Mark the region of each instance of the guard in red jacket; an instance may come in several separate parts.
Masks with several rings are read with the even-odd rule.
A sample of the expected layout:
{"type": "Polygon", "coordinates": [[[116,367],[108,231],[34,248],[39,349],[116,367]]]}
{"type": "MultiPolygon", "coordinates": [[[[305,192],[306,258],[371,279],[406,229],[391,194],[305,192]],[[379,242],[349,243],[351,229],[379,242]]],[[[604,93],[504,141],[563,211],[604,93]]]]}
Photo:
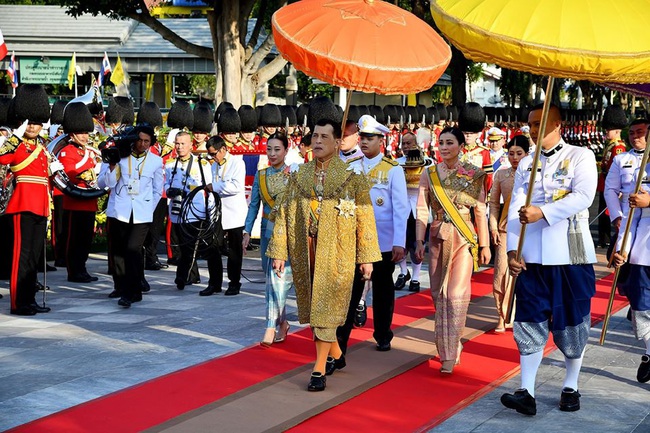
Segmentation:
{"type": "MultiPolygon", "coordinates": [[[[101,159],[97,151],[89,145],[89,134],[94,128],[92,115],[85,104],[81,102],[67,104],[64,112],[63,127],[64,131],[68,136],[68,144],[59,152],[58,157],[72,183],[82,188],[92,188],[96,186],[97,180],[95,169],[97,164],[101,159]]],[[[89,275],[86,269],[86,264],[94,236],[95,216],[97,209],[97,198],[85,199],[75,198],[65,195],[63,199],[63,208],[68,217],[67,260],[68,282],[87,283],[97,281],[97,277],[89,275]]]]}
{"type": "Polygon", "coordinates": [[[459,114],[458,125],[465,136],[466,143],[463,149],[464,153],[461,158],[462,162],[467,162],[483,170],[487,175],[485,178],[485,190],[487,194],[490,190],[492,185],[492,178],[493,168],[490,156],[490,150],[479,143],[479,136],[484,129],[485,121],[485,113],[482,107],[478,103],[470,102],[463,106],[459,114]]]}
{"type": "Polygon", "coordinates": [[[37,267],[41,256],[44,252],[44,245],[50,206],[49,155],[39,134],[42,128],[42,124],[48,121],[50,110],[47,94],[40,85],[25,84],[18,89],[14,103],[16,117],[21,121],[27,121],[27,124],[15,130],[13,135],[0,144],[0,164],[9,164],[16,180],[16,184],[13,194],[9,200],[5,214],[10,218],[13,234],[13,256],[10,282],[11,314],[27,316],[51,311],[49,307],[41,306],[36,303],[35,296],[37,289],[37,267]]]}

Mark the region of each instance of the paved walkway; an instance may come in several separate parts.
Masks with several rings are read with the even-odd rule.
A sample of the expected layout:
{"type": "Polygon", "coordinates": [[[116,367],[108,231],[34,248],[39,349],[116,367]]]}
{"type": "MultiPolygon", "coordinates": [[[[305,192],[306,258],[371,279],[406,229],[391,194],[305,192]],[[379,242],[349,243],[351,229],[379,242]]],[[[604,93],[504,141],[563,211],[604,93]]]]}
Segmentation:
{"type": "MultiPolygon", "coordinates": [[[[7,283],[0,281],[0,293],[6,296],[0,301],[0,431],[171,372],[256,344],[262,336],[264,327],[264,288],[259,255],[250,252],[244,263],[242,294],[230,298],[222,294],[200,298],[197,293],[207,284],[207,269],[201,265],[203,284],[190,286],[179,292],[173,284],[173,268],[146,274],[153,290],[130,309],[119,308],[115,300],[106,298],[112,289],[112,280],[106,273],[106,258],[96,254],[88,263],[90,273],[100,277],[99,282],[87,284],[67,283],[64,269],[48,274],[48,303],[53,312],[26,318],[10,316],[7,283]]],[[[559,366],[557,352],[546,359],[540,371],[537,418],[524,417],[501,407],[498,397],[501,393],[518,387],[518,377],[514,378],[448,420],[432,431],[457,432],[562,431],[566,429],[581,432],[650,432],[650,385],[637,384],[635,375],[642,351],[640,343],[632,339],[629,322],[619,315],[612,319],[612,329],[605,347],[597,346],[598,329],[593,330],[592,343],[588,348],[581,383],[583,409],[576,414],[563,414],[556,409],[563,371],[559,366]]],[[[294,294],[288,300],[288,315],[293,331],[297,329],[294,294]]],[[[422,287],[428,287],[427,271],[423,268],[422,287]]]]}

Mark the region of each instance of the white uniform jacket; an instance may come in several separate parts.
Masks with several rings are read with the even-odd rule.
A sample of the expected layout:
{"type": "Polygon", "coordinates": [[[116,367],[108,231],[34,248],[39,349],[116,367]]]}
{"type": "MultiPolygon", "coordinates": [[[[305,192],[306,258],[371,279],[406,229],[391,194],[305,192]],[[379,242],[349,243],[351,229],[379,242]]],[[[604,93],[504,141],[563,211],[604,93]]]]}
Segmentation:
{"type": "Polygon", "coordinates": [[[366,157],[350,162],[349,169],[365,173],[371,185],[370,194],[373,206],[380,248],[381,252],[390,252],[394,246],[404,247],[406,242],[406,231],[407,221],[410,211],[410,206],[407,191],[405,175],[402,167],[395,161],[385,158],[381,154],[371,159],[366,157]]]}
{"type": "Polygon", "coordinates": [[[245,164],[241,156],[227,153],[223,164],[212,163],[213,184],[213,190],[221,197],[222,213],[222,226],[224,230],[242,227],[244,226],[248,207],[245,194],[245,179],[246,171],[245,164]]]}
{"type": "MultiPolygon", "coordinates": [[[[595,250],[589,227],[589,208],[595,197],[598,176],[595,156],[591,150],[569,145],[561,141],[562,147],[549,157],[541,155],[536,176],[531,205],[540,207],[544,215],[541,220],[527,225],[522,253],[524,262],[546,265],[562,265],[573,264],[570,258],[569,243],[569,223],[577,224],[581,233],[587,263],[596,263],[595,250]]],[[[532,165],[532,154],[520,161],[515,177],[511,201],[509,207],[507,229],[507,251],[517,250],[521,227],[518,210],[524,205],[529,187],[529,178],[532,165]]]]}
{"type": "MultiPolygon", "coordinates": [[[[628,259],[629,263],[639,265],[650,266],[650,208],[637,208],[634,212],[629,235],[625,250],[628,254],[628,259]]],[[[621,227],[617,241],[616,250],[620,251],[622,244],[624,228],[627,223],[627,219],[630,213],[625,212],[622,218],[621,227]]],[[[650,163],[646,167],[642,181],[642,189],[650,194],[650,163]]],[[[634,192],[637,176],[640,171],[637,170],[633,179],[633,186],[630,193],[634,192]]],[[[627,198],[625,204],[628,205],[627,198]]]]}
{"type": "Polygon", "coordinates": [[[148,151],[144,157],[138,158],[132,155],[122,158],[113,171],[110,171],[109,165],[105,163],[102,164],[98,178],[98,185],[102,188],[108,187],[111,191],[108,200],[106,213],[107,217],[115,218],[128,224],[132,215],[134,224],[147,223],[152,222],[154,211],[162,196],[163,179],[162,158],[148,151]]]}
{"type": "MultiPolygon", "coordinates": [[[[189,159],[185,161],[178,159],[169,159],[165,165],[165,191],[169,191],[170,188],[175,188],[183,192],[183,197],[187,197],[189,193],[198,187],[211,184],[212,180],[212,174],[209,162],[204,159],[199,160],[195,155],[191,155],[189,159]],[[189,174],[187,171],[189,166],[189,174]]],[[[185,202],[184,206],[191,206],[182,222],[180,216],[174,209],[178,209],[178,201],[174,202],[174,197],[168,195],[168,214],[172,223],[189,222],[194,222],[206,219],[206,204],[205,200],[206,196],[204,193],[196,193],[193,198],[191,204],[185,202]]],[[[208,213],[215,204],[213,196],[208,195],[208,213]]]]}
{"type": "Polygon", "coordinates": [[[633,192],[635,188],[637,175],[643,154],[643,152],[639,153],[634,150],[629,151],[615,156],[608,172],[605,183],[604,195],[607,207],[609,211],[610,220],[614,221],[616,218],[623,217],[628,214],[629,204],[628,205],[629,194],[633,192]]]}

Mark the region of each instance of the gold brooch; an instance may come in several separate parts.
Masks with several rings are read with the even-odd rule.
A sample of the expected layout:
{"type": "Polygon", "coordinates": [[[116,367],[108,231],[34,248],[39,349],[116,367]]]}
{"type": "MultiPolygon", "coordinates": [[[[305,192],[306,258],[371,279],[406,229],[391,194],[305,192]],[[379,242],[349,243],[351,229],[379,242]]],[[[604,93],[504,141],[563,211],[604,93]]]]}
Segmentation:
{"type": "Polygon", "coordinates": [[[378,206],[382,206],[384,203],[384,199],[381,197],[377,197],[376,202],[376,203],[378,206]]]}
{"type": "Polygon", "coordinates": [[[339,199],[339,204],[335,208],[339,210],[339,215],[346,217],[350,217],[354,216],[354,212],[357,207],[354,201],[348,197],[344,199],[339,199]]]}

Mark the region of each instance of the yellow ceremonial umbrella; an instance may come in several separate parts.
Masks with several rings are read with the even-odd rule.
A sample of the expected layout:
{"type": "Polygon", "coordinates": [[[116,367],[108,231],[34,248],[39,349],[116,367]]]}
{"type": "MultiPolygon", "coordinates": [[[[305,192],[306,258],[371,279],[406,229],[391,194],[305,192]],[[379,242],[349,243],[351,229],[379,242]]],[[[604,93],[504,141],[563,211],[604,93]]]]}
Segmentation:
{"type": "MultiPolygon", "coordinates": [[[[507,68],[550,76],[547,88],[539,135],[544,137],[554,79],[558,77],[614,83],[650,83],[650,40],[647,36],[647,24],[650,20],[650,0],[619,0],[615,2],[603,0],[494,0],[431,0],[431,12],[437,26],[447,39],[471,60],[496,64],[507,68]],[[608,30],[607,25],[612,22],[626,23],[614,31],[608,30]]],[[[618,270],[617,269],[601,338],[603,344],[612,304],[618,270]]],[[[517,255],[519,261],[524,240],[526,225],[522,225],[517,255]]],[[[507,319],[510,323],[515,290],[511,290],[507,319]]],[[[536,146],[532,167],[536,167],[542,146],[536,146]]],[[[529,185],[534,185],[536,170],[531,170],[529,185]]],[[[533,189],[529,189],[526,200],[526,206],[530,205],[533,189]]],[[[645,152],[646,160],[650,145],[645,152]]]]}

